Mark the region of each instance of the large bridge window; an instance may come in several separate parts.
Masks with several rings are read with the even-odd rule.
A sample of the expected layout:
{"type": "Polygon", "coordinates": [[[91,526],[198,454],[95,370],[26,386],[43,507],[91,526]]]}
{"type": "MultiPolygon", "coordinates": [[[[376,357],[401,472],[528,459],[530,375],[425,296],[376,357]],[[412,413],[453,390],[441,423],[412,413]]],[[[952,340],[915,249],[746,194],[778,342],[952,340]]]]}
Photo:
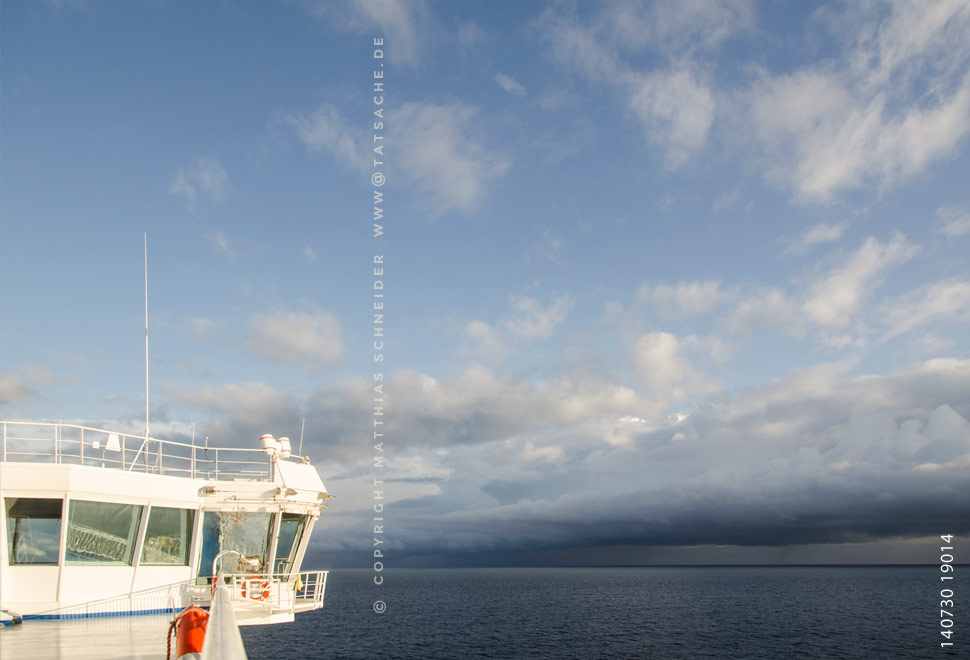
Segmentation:
{"type": "Polygon", "coordinates": [[[126,504],[71,500],[69,504],[69,515],[67,539],[66,561],[84,563],[130,564],[141,517],[142,507],[126,504]]]}
{"type": "Polygon", "coordinates": [[[279,536],[276,553],[275,572],[280,573],[288,573],[292,571],[294,559],[301,540],[308,516],[294,513],[282,513],[279,536]]]}
{"type": "Polygon", "coordinates": [[[59,499],[15,498],[5,498],[5,507],[9,564],[58,564],[63,500],[59,499]]]}
{"type": "Polygon", "coordinates": [[[188,565],[194,518],[193,510],[153,506],[150,510],[141,558],[141,564],[178,565],[188,565]]]}
{"type": "Polygon", "coordinates": [[[226,550],[234,550],[242,554],[245,559],[237,563],[238,557],[234,555],[227,555],[220,563],[219,568],[227,573],[266,573],[271,569],[268,565],[269,545],[273,515],[269,513],[240,511],[206,511],[203,520],[202,552],[198,576],[211,576],[213,560],[219,552],[226,550]]]}

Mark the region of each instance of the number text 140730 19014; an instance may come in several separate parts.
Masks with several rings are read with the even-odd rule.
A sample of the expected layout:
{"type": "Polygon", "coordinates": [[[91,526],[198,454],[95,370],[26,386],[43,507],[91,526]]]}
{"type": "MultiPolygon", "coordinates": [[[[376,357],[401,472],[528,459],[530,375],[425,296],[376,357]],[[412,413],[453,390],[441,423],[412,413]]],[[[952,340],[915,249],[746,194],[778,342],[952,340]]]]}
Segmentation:
{"type": "Polygon", "coordinates": [[[953,629],[954,593],[953,587],[954,567],[954,557],[953,534],[940,535],[942,540],[949,545],[941,545],[940,550],[941,554],[940,559],[941,582],[943,586],[940,592],[940,617],[941,635],[948,640],[940,643],[942,648],[954,647],[953,637],[954,633],[953,629]]]}

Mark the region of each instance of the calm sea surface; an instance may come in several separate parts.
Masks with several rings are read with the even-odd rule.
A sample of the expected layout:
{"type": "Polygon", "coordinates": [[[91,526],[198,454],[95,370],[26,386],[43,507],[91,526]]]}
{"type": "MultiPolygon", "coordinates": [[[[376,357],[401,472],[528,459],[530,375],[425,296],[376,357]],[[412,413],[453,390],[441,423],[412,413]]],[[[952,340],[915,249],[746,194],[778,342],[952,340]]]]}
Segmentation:
{"type": "Polygon", "coordinates": [[[249,657],[300,660],[307,658],[362,659],[593,658],[724,659],[802,658],[914,659],[970,657],[970,567],[957,567],[955,651],[941,649],[939,603],[940,573],[937,567],[732,567],[484,569],[400,570],[385,572],[385,585],[375,588],[370,571],[338,570],[330,572],[324,609],[298,616],[294,624],[242,628],[249,657]],[[387,612],[375,615],[372,605],[377,598],[387,602],[387,612]]]}

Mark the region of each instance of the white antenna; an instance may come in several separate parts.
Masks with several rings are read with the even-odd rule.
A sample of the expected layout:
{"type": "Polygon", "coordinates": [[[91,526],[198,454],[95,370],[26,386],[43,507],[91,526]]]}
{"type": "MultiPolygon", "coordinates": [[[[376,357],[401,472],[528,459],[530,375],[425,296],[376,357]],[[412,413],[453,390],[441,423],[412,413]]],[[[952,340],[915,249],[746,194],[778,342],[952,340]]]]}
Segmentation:
{"type": "Polygon", "coordinates": [[[146,401],[145,412],[145,438],[147,442],[149,435],[149,379],[148,348],[148,279],[147,256],[147,230],[144,235],[144,273],[145,289],[144,293],[145,303],[145,396],[146,401]]]}
{"type": "Polygon", "coordinates": [[[302,451],[303,439],[305,424],[305,417],[302,419],[301,428],[300,443],[298,455],[302,457],[303,455],[302,451]]]}

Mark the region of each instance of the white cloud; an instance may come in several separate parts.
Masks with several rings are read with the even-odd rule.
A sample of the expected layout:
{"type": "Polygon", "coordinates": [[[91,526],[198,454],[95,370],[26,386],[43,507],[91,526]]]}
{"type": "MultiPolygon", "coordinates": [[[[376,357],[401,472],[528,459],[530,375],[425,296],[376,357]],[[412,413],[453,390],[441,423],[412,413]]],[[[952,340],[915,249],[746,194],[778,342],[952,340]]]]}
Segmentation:
{"type": "Polygon", "coordinates": [[[303,250],[302,253],[305,259],[309,262],[313,262],[317,261],[318,257],[314,249],[310,246],[306,246],[303,250]]]}
{"type": "Polygon", "coordinates": [[[962,64],[970,51],[965,38],[965,30],[970,20],[970,7],[962,0],[942,0],[926,5],[903,2],[890,3],[888,15],[882,20],[865,20],[858,33],[856,43],[850,54],[850,68],[860,77],[868,80],[870,86],[877,88],[890,83],[902,86],[910,85],[921,73],[913,64],[932,62],[941,72],[958,73],[964,70],[962,64]],[[939,61],[941,54],[945,59],[939,61]]]}
{"type": "MultiPolygon", "coordinates": [[[[448,458],[441,464],[477,470],[476,465],[491,472],[496,457],[518,455],[531,441],[533,449],[560,446],[566,454],[621,442],[620,434],[633,432],[633,426],[621,420],[636,415],[646,405],[632,389],[595,380],[565,378],[534,382],[496,372],[473,362],[457,373],[439,378],[409,369],[389,374],[384,388],[389,414],[386,419],[387,432],[395,438],[396,455],[446,453],[448,458]]],[[[311,429],[326,455],[361,456],[361,446],[369,446],[370,435],[359,419],[371,414],[373,384],[357,380],[337,383],[312,393],[306,400],[307,430],[311,429]]],[[[275,412],[298,404],[286,397],[272,407],[274,418],[280,416],[275,412]]],[[[495,470],[492,474],[509,474],[509,470],[495,470]]],[[[267,422],[262,428],[273,428],[267,422]]]]}
{"type": "Polygon", "coordinates": [[[800,236],[790,241],[789,247],[785,250],[786,254],[801,254],[806,252],[817,245],[825,243],[838,241],[843,235],[848,225],[844,222],[835,224],[817,224],[810,227],[800,236]]]}
{"type": "Polygon", "coordinates": [[[763,328],[773,328],[785,335],[799,337],[804,333],[803,323],[796,305],[782,289],[775,287],[762,287],[743,297],[724,321],[724,327],[730,332],[738,334],[747,334],[763,328]]]}
{"type": "Polygon", "coordinates": [[[424,10],[423,2],[409,0],[354,0],[354,4],[360,13],[379,26],[386,36],[387,53],[405,64],[416,64],[420,41],[418,34],[417,23],[424,10]]]}
{"type": "Polygon", "coordinates": [[[546,259],[552,263],[557,264],[561,264],[561,250],[563,242],[562,238],[557,236],[553,236],[549,230],[545,230],[541,238],[537,240],[533,248],[532,252],[542,258],[546,259]]]}
{"type": "Polygon", "coordinates": [[[495,79],[501,88],[507,92],[520,96],[525,95],[525,88],[511,76],[497,72],[495,79]]]}
{"type": "Polygon", "coordinates": [[[602,18],[604,32],[608,33],[611,41],[628,50],[639,51],[649,47],[672,57],[686,57],[699,50],[713,49],[732,35],[752,28],[754,23],[753,4],[747,0],[731,0],[714,4],[701,0],[682,0],[678,2],[662,2],[645,4],[628,2],[611,3],[602,18]]]}
{"type": "Polygon", "coordinates": [[[60,351],[43,351],[42,354],[43,355],[53,358],[59,361],[66,362],[78,366],[86,366],[88,361],[84,357],[60,351]]]}
{"type": "Polygon", "coordinates": [[[470,107],[460,104],[445,106],[430,104],[406,103],[394,114],[394,123],[398,128],[397,140],[402,160],[401,175],[429,195],[436,213],[454,210],[468,212],[476,209],[484,199],[488,182],[506,172],[508,162],[473,139],[475,111],[470,107]]]}
{"type": "MultiPolygon", "coordinates": [[[[933,308],[957,305],[962,288],[927,288],[913,295],[911,305],[909,297],[893,302],[899,308],[894,312],[881,312],[870,304],[888,272],[913,258],[920,248],[897,231],[887,242],[869,236],[859,247],[809,278],[796,278],[789,287],[770,286],[726,287],[716,280],[688,281],[667,285],[641,284],[628,310],[618,304],[608,308],[610,322],[619,322],[627,334],[643,332],[643,322],[653,313],[664,319],[677,320],[718,312],[720,329],[734,335],[749,335],[757,331],[770,330],[791,338],[802,339],[811,328],[815,330],[815,339],[822,345],[839,349],[866,347],[880,321],[879,316],[897,318],[921,318],[928,311],[925,306],[933,304],[933,308]],[[924,298],[921,307],[914,303],[920,296],[924,298]]],[[[842,236],[843,226],[822,224],[810,228],[792,243],[798,246],[816,244],[842,236]]],[[[733,351],[723,338],[711,335],[704,340],[710,343],[710,354],[719,362],[726,360],[733,351]]],[[[684,338],[680,344],[681,349],[688,344],[684,338]]]]}
{"type": "Polygon", "coordinates": [[[200,434],[210,438],[213,446],[239,446],[240,439],[250,438],[255,448],[257,438],[264,433],[272,433],[277,436],[298,437],[301,415],[297,400],[260,381],[249,381],[240,383],[220,385],[168,384],[163,387],[168,390],[170,398],[201,412],[202,416],[198,423],[200,434]]]}
{"type": "Polygon", "coordinates": [[[343,356],[343,344],[341,338],[341,325],[331,312],[321,311],[312,313],[277,311],[255,314],[248,319],[246,344],[250,349],[266,358],[279,363],[301,365],[309,368],[330,367],[339,363],[343,356]]]}
{"type": "MultiPolygon", "coordinates": [[[[48,398],[50,386],[61,385],[76,386],[81,382],[77,377],[55,372],[45,365],[36,364],[22,366],[18,372],[0,372],[0,417],[11,414],[11,409],[6,404],[24,404],[33,399],[43,400],[48,398]]],[[[12,415],[7,419],[15,419],[12,415]]]]}
{"type": "Polygon", "coordinates": [[[220,413],[234,413],[239,410],[249,410],[256,411],[255,416],[262,415],[285,398],[270,386],[264,383],[256,381],[248,381],[243,383],[218,386],[206,386],[195,389],[188,398],[199,405],[220,413]]]}
{"type": "Polygon", "coordinates": [[[472,345],[458,352],[466,357],[471,357],[481,360],[502,360],[508,352],[509,348],[506,336],[498,329],[483,321],[471,321],[462,328],[461,333],[472,345]]]}
{"type": "Polygon", "coordinates": [[[217,204],[223,202],[230,189],[229,177],[218,159],[210,157],[202,157],[191,166],[178,168],[175,179],[170,189],[171,194],[184,196],[189,207],[194,210],[198,198],[203,195],[211,202],[217,204]]]}
{"type": "Polygon", "coordinates": [[[807,317],[820,325],[830,327],[845,327],[858,312],[865,299],[876,287],[885,271],[910,259],[917,251],[917,247],[907,241],[902,234],[896,233],[888,243],[883,243],[870,236],[857,251],[851,255],[844,264],[836,268],[809,288],[808,297],[802,308],[807,317]]]}
{"type": "Polygon", "coordinates": [[[478,46],[484,44],[488,41],[488,33],[477,24],[471,21],[459,21],[459,25],[455,35],[455,39],[460,49],[466,52],[472,51],[478,46]]]}
{"type": "MultiPolygon", "coordinates": [[[[402,371],[393,376],[387,389],[397,398],[390,404],[408,412],[408,418],[400,421],[408,428],[403,437],[409,442],[446,446],[510,440],[536,440],[536,433],[558,435],[585,423],[603,419],[614,419],[635,413],[642,403],[632,389],[605,383],[565,379],[543,382],[530,382],[510,376],[502,376],[481,365],[469,364],[459,375],[441,379],[412,371],[402,371]]],[[[546,436],[541,444],[547,445],[551,436],[546,436]]]]}
{"type": "Polygon", "coordinates": [[[746,93],[717,83],[724,42],[737,34],[755,29],[755,4],[747,2],[612,3],[588,16],[558,7],[544,11],[538,23],[556,60],[593,82],[614,89],[643,126],[649,143],[658,148],[667,170],[682,168],[707,146],[720,118],[727,129],[723,140],[745,154],[760,153],[769,179],[792,190],[804,201],[829,202],[840,193],[870,185],[883,192],[923,172],[933,164],[953,154],[970,130],[970,48],[966,36],[970,29],[970,11],[962,0],[953,0],[926,7],[914,3],[878,2],[819,9],[805,24],[811,37],[832,40],[831,55],[788,71],[763,71],[746,93]],[[650,69],[634,63],[649,55],[650,69]]]}
{"type": "Polygon", "coordinates": [[[645,128],[648,139],[663,150],[665,169],[674,170],[682,166],[705,145],[715,114],[714,96],[709,88],[698,83],[693,73],[687,69],[679,69],[655,74],[631,76],[629,80],[630,93],[628,101],[631,108],[645,128]]]}
{"type": "Polygon", "coordinates": [[[702,336],[693,334],[684,337],[683,344],[685,348],[702,350],[708,353],[717,363],[722,364],[731,358],[734,348],[731,344],[716,335],[702,336]]]}
{"type": "Polygon", "coordinates": [[[841,192],[872,184],[881,189],[890,188],[926,170],[934,162],[949,156],[970,130],[970,75],[965,75],[969,52],[965,36],[970,25],[970,12],[964,2],[940,2],[927,9],[910,3],[888,4],[888,17],[883,18],[883,5],[856,11],[851,7],[839,22],[839,31],[857,21],[857,34],[843,58],[775,76],[766,75],[752,90],[750,98],[750,129],[766,150],[769,178],[794,189],[800,199],[825,203],[841,192]]]}
{"type": "Polygon", "coordinates": [[[655,305],[661,315],[667,318],[678,318],[706,313],[730,297],[731,295],[721,290],[719,282],[713,280],[680,282],[675,285],[657,285],[652,287],[646,284],[642,285],[636,294],[637,300],[643,303],[655,305]]]}
{"type": "Polygon", "coordinates": [[[211,234],[209,238],[216,250],[224,256],[230,259],[234,259],[238,257],[238,253],[233,248],[228,237],[223,230],[219,229],[215,233],[211,234]]]}
{"type": "Polygon", "coordinates": [[[704,375],[693,367],[684,352],[683,347],[677,336],[666,332],[651,332],[642,335],[637,341],[634,351],[634,365],[639,376],[646,388],[645,392],[648,397],[657,402],[658,407],[664,408],[674,403],[681,402],[699,394],[707,394],[717,390],[704,375]]]}
{"type": "Polygon", "coordinates": [[[302,114],[287,116],[286,121],[293,129],[300,140],[312,152],[326,151],[343,163],[358,171],[367,172],[371,165],[369,152],[361,147],[361,140],[333,106],[325,104],[308,117],[302,114]]]}
{"type": "Polygon", "coordinates": [[[513,305],[520,314],[516,317],[506,321],[504,325],[515,337],[527,340],[548,339],[553,331],[566,317],[573,305],[573,300],[568,294],[554,298],[548,306],[543,307],[541,303],[533,298],[525,296],[512,296],[513,305]]]}
{"type": "Polygon", "coordinates": [[[547,35],[553,54],[559,61],[595,82],[608,84],[623,95],[627,105],[644,128],[648,142],[660,148],[666,170],[674,170],[683,166],[705,146],[716,114],[717,104],[712,88],[705,81],[707,67],[694,54],[714,47],[731,34],[750,27],[752,14],[746,1],[712,6],[702,2],[678,3],[660,3],[644,6],[627,3],[611,4],[590,21],[557,14],[552,10],[545,12],[541,21],[543,34],[547,35]],[[664,63],[645,72],[626,63],[625,54],[645,50],[658,54],[664,63]]]}
{"type": "Polygon", "coordinates": [[[884,304],[883,319],[889,329],[882,339],[889,339],[909,332],[916,328],[932,324],[938,327],[952,328],[956,323],[966,323],[970,318],[970,282],[962,281],[949,281],[927,285],[884,304]]]}
{"type": "Polygon", "coordinates": [[[321,18],[333,20],[343,29],[372,36],[382,36],[385,40],[386,61],[413,66],[417,64],[421,47],[422,35],[426,40],[433,31],[419,28],[427,19],[426,3],[422,0],[343,0],[336,2],[329,0],[303,0],[303,4],[311,15],[321,18]]]}
{"type": "Polygon", "coordinates": [[[518,455],[518,461],[525,463],[541,462],[548,463],[557,463],[561,461],[563,457],[563,448],[553,445],[537,446],[531,441],[527,440],[519,450],[518,455]]]}
{"type": "Polygon", "coordinates": [[[60,380],[53,372],[50,368],[43,365],[30,365],[22,367],[20,371],[23,376],[28,380],[41,383],[54,383],[60,380]]]}
{"type": "Polygon", "coordinates": [[[465,343],[458,349],[457,354],[465,358],[492,364],[498,363],[505,359],[516,346],[535,341],[548,339],[565,319],[574,304],[572,298],[567,295],[555,297],[546,306],[533,297],[512,295],[509,300],[514,312],[496,324],[475,320],[464,324],[459,331],[465,343]]]}
{"type": "Polygon", "coordinates": [[[732,208],[740,202],[742,198],[742,187],[736,187],[722,194],[712,203],[711,210],[712,213],[721,213],[728,209],[732,208]]]}
{"type": "Polygon", "coordinates": [[[23,383],[19,375],[15,373],[0,373],[0,404],[28,398],[35,396],[37,392],[23,383]]]}
{"type": "Polygon", "coordinates": [[[199,339],[208,338],[217,324],[211,319],[201,317],[186,318],[187,328],[190,334],[199,339]]]}
{"type": "Polygon", "coordinates": [[[465,327],[465,334],[470,337],[477,339],[481,339],[489,335],[492,331],[491,327],[488,323],[479,321],[474,321],[468,323],[465,327]]]}
{"type": "Polygon", "coordinates": [[[655,424],[634,414],[628,414],[618,417],[607,417],[597,420],[589,420],[582,424],[583,431],[588,433],[590,438],[598,440],[612,448],[631,448],[635,446],[637,440],[650,431],[655,430],[655,424]]]}
{"type": "Polygon", "coordinates": [[[939,207],[936,212],[937,218],[937,231],[949,237],[953,238],[965,235],[970,233],[970,211],[956,206],[939,207]]]}
{"type": "Polygon", "coordinates": [[[545,12],[540,22],[543,35],[547,36],[553,55],[565,65],[592,79],[615,84],[619,83],[623,71],[618,56],[598,34],[595,28],[582,25],[579,21],[556,15],[551,9],[545,12]]]}

